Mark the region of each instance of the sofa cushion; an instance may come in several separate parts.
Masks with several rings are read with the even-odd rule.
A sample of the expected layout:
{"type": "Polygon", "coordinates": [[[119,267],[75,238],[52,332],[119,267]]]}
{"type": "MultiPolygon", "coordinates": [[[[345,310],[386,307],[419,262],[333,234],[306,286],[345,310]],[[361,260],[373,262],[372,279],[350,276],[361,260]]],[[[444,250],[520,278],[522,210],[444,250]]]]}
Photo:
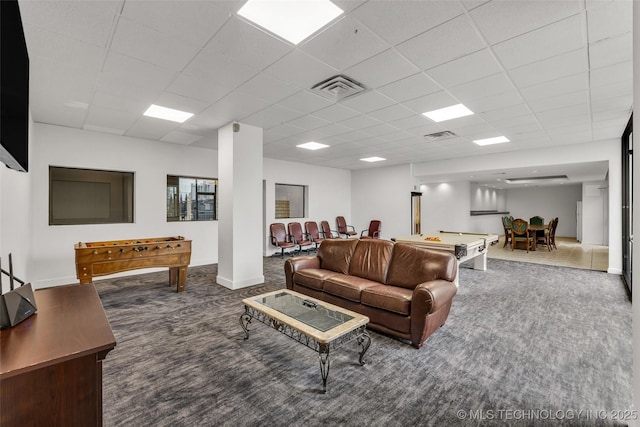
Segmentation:
{"type": "Polygon", "coordinates": [[[358,240],[356,239],[327,239],[323,241],[318,249],[317,255],[320,260],[320,267],[323,269],[346,274],[348,273],[349,265],[353,253],[358,240]]]}
{"type": "Polygon", "coordinates": [[[371,281],[360,277],[344,275],[337,275],[327,279],[324,283],[324,292],[356,302],[360,302],[360,299],[362,290],[367,288],[380,285],[380,283],[371,281]]]}
{"type": "Polygon", "coordinates": [[[412,290],[396,286],[382,285],[370,287],[362,290],[361,297],[361,303],[373,307],[405,315],[409,315],[411,311],[412,290]]]}
{"type": "Polygon", "coordinates": [[[358,241],[352,256],[349,268],[349,274],[355,276],[371,280],[380,284],[384,283],[386,278],[388,265],[394,248],[393,242],[384,240],[372,239],[364,239],[358,241]]]}
{"type": "Polygon", "coordinates": [[[309,288],[318,290],[322,291],[324,282],[327,278],[341,274],[329,270],[309,268],[310,269],[305,269],[295,272],[293,278],[295,283],[302,285],[309,288]]]}
{"type": "Polygon", "coordinates": [[[429,281],[438,279],[442,279],[453,282],[456,275],[456,260],[453,254],[445,251],[435,250],[421,247],[406,243],[396,243],[393,251],[385,284],[410,289],[414,289],[418,284],[429,281]]]}

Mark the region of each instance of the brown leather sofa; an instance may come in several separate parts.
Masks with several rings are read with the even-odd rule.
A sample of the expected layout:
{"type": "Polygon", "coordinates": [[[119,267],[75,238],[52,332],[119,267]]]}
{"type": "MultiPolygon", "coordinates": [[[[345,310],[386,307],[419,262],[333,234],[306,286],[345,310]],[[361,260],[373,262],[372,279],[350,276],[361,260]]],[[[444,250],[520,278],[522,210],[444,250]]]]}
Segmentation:
{"type": "Polygon", "coordinates": [[[424,342],[433,332],[444,324],[449,313],[452,299],[458,290],[454,283],[456,275],[456,259],[452,253],[424,248],[404,243],[370,239],[326,239],[320,246],[316,256],[295,257],[284,262],[287,288],[365,315],[370,319],[369,328],[410,341],[415,348],[420,348],[424,342]]]}

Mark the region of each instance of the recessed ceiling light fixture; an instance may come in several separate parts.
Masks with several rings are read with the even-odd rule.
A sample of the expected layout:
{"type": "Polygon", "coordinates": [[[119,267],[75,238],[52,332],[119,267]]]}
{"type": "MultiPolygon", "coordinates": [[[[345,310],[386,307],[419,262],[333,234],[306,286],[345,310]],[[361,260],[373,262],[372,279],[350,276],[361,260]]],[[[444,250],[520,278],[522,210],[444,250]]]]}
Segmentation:
{"type": "Polygon", "coordinates": [[[375,162],[387,160],[385,158],[377,157],[375,156],[373,157],[364,158],[360,159],[361,161],[370,162],[375,162]]]}
{"type": "Polygon", "coordinates": [[[344,11],[328,0],[248,0],[238,12],[239,15],[296,45],[343,13],[344,11]]]}
{"type": "Polygon", "coordinates": [[[310,150],[316,150],[329,147],[329,145],[324,144],[311,141],[313,142],[309,142],[302,144],[296,145],[296,147],[302,148],[310,150]]]}
{"type": "Polygon", "coordinates": [[[457,104],[451,106],[423,113],[423,115],[432,120],[436,122],[440,122],[470,115],[473,115],[474,113],[462,104],[457,104]]]}
{"type": "Polygon", "coordinates": [[[184,122],[193,116],[194,114],[157,105],[153,104],[142,114],[146,116],[162,119],[180,123],[184,122]]]}
{"type": "Polygon", "coordinates": [[[510,140],[504,136],[499,136],[497,137],[487,138],[485,139],[473,140],[474,143],[481,146],[496,144],[501,143],[510,142],[510,140]]]}

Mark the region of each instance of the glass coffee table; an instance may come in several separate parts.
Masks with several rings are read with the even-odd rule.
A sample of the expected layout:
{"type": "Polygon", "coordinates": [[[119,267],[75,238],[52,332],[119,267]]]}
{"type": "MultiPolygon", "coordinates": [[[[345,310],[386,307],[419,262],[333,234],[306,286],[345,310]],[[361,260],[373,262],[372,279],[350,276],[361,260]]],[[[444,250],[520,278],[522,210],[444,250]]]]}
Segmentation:
{"type": "Polygon", "coordinates": [[[287,289],[275,291],[244,299],[245,312],[240,316],[240,322],[245,334],[244,340],[249,339],[249,332],[248,325],[255,319],[273,328],[296,341],[318,352],[324,393],[328,390],[326,386],[330,365],[329,358],[330,350],[334,350],[355,339],[361,348],[359,359],[360,366],[365,364],[364,356],[370,345],[371,339],[366,329],[369,318],[349,310],[307,296],[287,289]]]}

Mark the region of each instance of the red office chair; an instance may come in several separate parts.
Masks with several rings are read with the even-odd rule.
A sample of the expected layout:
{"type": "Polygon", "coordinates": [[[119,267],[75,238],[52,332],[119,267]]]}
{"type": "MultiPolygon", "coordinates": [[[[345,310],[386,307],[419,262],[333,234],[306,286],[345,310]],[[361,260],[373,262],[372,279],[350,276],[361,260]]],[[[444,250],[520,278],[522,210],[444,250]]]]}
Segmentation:
{"type": "Polygon", "coordinates": [[[346,224],[346,219],[342,216],[337,216],[336,219],[337,227],[339,235],[345,235],[347,238],[358,234],[356,232],[354,227],[346,224]],[[351,230],[348,229],[351,228],[351,230]]]}
{"type": "Polygon", "coordinates": [[[320,237],[320,232],[317,223],[313,221],[308,221],[304,223],[305,229],[308,237],[315,245],[315,249],[317,250],[319,244],[325,239],[322,237],[320,237]]]}
{"type": "Polygon", "coordinates": [[[372,238],[373,239],[379,239],[380,232],[381,226],[381,221],[379,220],[371,220],[368,229],[361,232],[360,237],[362,239],[372,238]],[[364,233],[367,232],[366,236],[364,233]]]}
{"type": "Polygon", "coordinates": [[[321,225],[322,233],[325,239],[336,238],[340,238],[340,236],[338,232],[330,229],[330,227],[328,221],[324,220],[320,223],[321,225]]]}
{"type": "Polygon", "coordinates": [[[284,223],[274,223],[270,225],[270,233],[271,243],[276,247],[281,249],[281,258],[283,258],[285,249],[293,248],[295,249],[296,244],[292,242],[289,235],[286,231],[284,223]]]}
{"type": "Polygon", "coordinates": [[[309,239],[307,233],[303,233],[302,228],[299,222],[292,222],[288,224],[289,235],[290,235],[293,242],[298,245],[298,250],[300,251],[305,250],[302,248],[313,246],[313,242],[309,239]]]}

